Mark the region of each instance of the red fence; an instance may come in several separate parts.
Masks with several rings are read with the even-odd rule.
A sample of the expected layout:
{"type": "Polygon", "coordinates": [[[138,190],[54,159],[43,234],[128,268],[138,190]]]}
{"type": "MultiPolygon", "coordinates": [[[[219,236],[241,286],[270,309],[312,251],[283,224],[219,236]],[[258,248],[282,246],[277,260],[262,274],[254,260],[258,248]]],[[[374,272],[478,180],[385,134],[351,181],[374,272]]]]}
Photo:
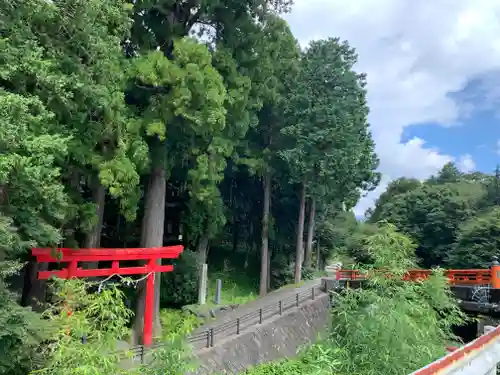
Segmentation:
{"type": "MultiPolygon", "coordinates": [[[[455,270],[445,270],[445,274],[451,285],[486,285],[490,284],[495,288],[500,287],[500,266],[495,265],[490,269],[477,269],[455,270]]],[[[363,280],[367,278],[367,274],[357,270],[338,270],[336,274],[337,280],[348,280],[352,281],[359,280],[363,280]]],[[[413,281],[425,279],[433,272],[430,270],[409,270],[403,278],[404,280],[413,281]]],[[[373,272],[384,272],[381,270],[377,270],[373,272]]]]}

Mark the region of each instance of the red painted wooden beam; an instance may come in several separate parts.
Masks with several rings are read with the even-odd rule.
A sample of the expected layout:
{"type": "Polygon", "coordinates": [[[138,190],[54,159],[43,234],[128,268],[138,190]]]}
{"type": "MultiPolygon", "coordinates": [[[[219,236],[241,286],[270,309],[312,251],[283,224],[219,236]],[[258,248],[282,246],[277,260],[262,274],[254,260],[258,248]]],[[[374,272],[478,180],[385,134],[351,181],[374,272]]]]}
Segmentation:
{"type": "Polygon", "coordinates": [[[147,260],[151,258],[177,258],[183,250],[183,245],[176,245],[167,247],[145,248],[111,249],[79,249],[61,248],[57,249],[43,248],[36,248],[32,249],[32,255],[36,257],[38,262],[69,262],[73,260],[88,262],[89,261],[124,260],[147,260]]]}

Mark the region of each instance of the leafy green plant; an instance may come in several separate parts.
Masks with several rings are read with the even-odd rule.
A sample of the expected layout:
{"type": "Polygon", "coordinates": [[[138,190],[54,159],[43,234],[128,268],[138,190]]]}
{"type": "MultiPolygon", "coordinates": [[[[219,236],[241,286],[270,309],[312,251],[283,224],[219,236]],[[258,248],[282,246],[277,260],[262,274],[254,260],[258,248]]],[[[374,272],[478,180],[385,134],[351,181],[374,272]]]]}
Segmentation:
{"type": "MultiPolygon", "coordinates": [[[[282,287],[286,285],[294,284],[295,278],[294,276],[295,272],[295,264],[289,264],[284,257],[276,257],[276,260],[272,262],[271,266],[272,282],[272,288],[278,288],[282,287]]],[[[312,267],[304,267],[303,265],[301,273],[302,275],[302,280],[309,280],[313,279],[316,275],[316,270],[312,267]]]]}
{"type": "Polygon", "coordinates": [[[179,336],[183,337],[189,334],[195,329],[200,326],[202,322],[200,318],[190,313],[181,310],[171,309],[161,309],[160,319],[162,326],[164,334],[170,337],[174,337],[179,336]]]}
{"type": "Polygon", "coordinates": [[[492,261],[494,256],[498,256],[500,247],[500,208],[496,207],[470,219],[461,225],[459,228],[456,241],[449,253],[447,262],[451,267],[462,268],[488,268],[492,261]]]}
{"type": "Polygon", "coordinates": [[[303,349],[299,354],[297,358],[288,360],[277,361],[263,364],[248,370],[248,375],[334,375],[338,374],[337,369],[340,363],[338,358],[341,350],[332,348],[322,342],[320,342],[303,349]]]}
{"type": "MultiPolygon", "coordinates": [[[[120,364],[130,354],[125,350],[118,350],[119,340],[125,340],[129,334],[128,324],[133,313],[125,307],[121,283],[111,284],[97,293],[89,293],[89,286],[96,284],[74,279],[65,281],[54,280],[54,294],[57,299],[44,314],[53,328],[50,341],[43,353],[48,360],[43,369],[36,370],[31,374],[56,375],[109,375],[124,375],[167,374],[172,375],[183,374],[187,371],[190,360],[190,350],[184,342],[184,337],[196,324],[192,319],[165,311],[162,319],[169,322],[172,329],[168,330],[157,348],[147,351],[145,364],[127,370],[120,364]],[[171,319],[175,315],[175,320],[171,319]]],[[[126,283],[128,279],[122,279],[126,283]]]]}
{"type": "Polygon", "coordinates": [[[15,295],[8,290],[8,285],[4,279],[15,274],[20,270],[21,265],[14,262],[0,262],[0,325],[2,328],[0,332],[0,375],[23,375],[36,366],[41,360],[37,349],[42,341],[46,338],[49,331],[49,326],[45,321],[41,320],[39,315],[33,312],[28,308],[24,308],[18,305],[15,295]]]}
{"type": "Polygon", "coordinates": [[[196,303],[198,298],[198,286],[200,273],[198,267],[197,254],[186,249],[175,263],[174,271],[162,275],[161,282],[161,307],[181,307],[183,306],[196,303]]]}
{"type": "Polygon", "coordinates": [[[43,315],[50,321],[54,329],[51,333],[52,337],[44,352],[47,362],[44,368],[33,372],[33,374],[54,375],[87,374],[92,375],[119,374],[126,373],[119,365],[120,359],[118,354],[111,354],[117,351],[118,340],[123,340],[129,333],[127,325],[132,315],[123,302],[123,294],[117,285],[113,284],[97,293],[88,293],[89,283],[76,279],[64,281],[56,279],[54,283],[54,295],[56,300],[43,315]]]}
{"type": "Polygon", "coordinates": [[[185,342],[181,336],[177,335],[170,335],[162,340],[162,346],[159,347],[153,350],[146,363],[141,366],[134,372],[130,375],[183,375],[196,369],[196,364],[191,354],[190,348],[185,342]]]}
{"type": "Polygon", "coordinates": [[[367,375],[376,374],[396,375],[410,373],[445,354],[445,346],[448,341],[458,339],[452,334],[451,326],[463,324],[466,316],[460,310],[450,291],[447,281],[440,270],[436,269],[428,280],[416,282],[405,282],[402,278],[407,269],[415,268],[415,245],[405,236],[396,232],[393,226],[387,225],[366,240],[366,246],[373,260],[373,266],[364,269],[370,276],[362,289],[348,289],[343,293],[335,296],[335,303],[332,313],[332,333],[328,343],[334,348],[341,348],[341,360],[339,368],[342,373],[367,375]],[[383,273],[373,271],[383,269],[383,273]]]}

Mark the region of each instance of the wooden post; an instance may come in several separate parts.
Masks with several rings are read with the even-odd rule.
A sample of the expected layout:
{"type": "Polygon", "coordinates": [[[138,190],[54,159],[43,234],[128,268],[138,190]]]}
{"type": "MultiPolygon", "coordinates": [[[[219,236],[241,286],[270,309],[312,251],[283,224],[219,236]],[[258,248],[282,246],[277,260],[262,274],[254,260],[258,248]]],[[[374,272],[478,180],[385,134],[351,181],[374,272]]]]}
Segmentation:
{"type": "Polygon", "coordinates": [[[494,289],[500,289],[500,262],[499,264],[498,259],[495,255],[495,257],[493,257],[493,261],[491,267],[491,288],[494,289]]]}

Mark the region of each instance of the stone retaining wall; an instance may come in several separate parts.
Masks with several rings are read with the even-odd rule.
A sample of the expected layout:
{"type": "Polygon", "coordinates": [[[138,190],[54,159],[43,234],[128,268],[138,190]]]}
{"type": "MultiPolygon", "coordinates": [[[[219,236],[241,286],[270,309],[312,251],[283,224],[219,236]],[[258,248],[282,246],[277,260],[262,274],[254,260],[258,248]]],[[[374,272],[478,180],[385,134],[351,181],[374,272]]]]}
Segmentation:
{"type": "Polygon", "coordinates": [[[231,336],[217,343],[215,347],[202,349],[196,353],[200,366],[195,374],[199,375],[218,374],[222,373],[233,374],[240,372],[247,368],[261,363],[295,356],[300,347],[316,340],[318,334],[325,332],[326,325],[329,321],[330,299],[328,294],[322,292],[317,298],[292,309],[281,315],[265,321],[262,325],[258,325],[236,336],[231,336]]]}

